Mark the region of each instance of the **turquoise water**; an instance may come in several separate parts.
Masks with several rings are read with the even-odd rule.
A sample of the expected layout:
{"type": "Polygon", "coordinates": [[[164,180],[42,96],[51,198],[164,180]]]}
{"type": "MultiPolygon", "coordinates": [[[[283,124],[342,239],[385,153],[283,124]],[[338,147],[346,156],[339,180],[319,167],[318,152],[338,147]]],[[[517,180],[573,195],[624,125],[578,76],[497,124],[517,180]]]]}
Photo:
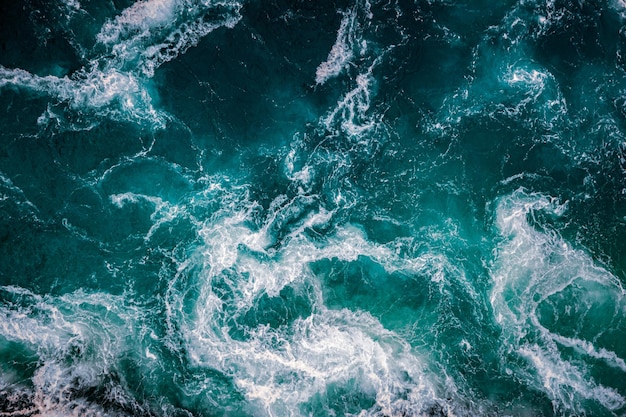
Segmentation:
{"type": "Polygon", "coordinates": [[[622,1],[391,1],[31,0],[2,6],[0,34],[0,416],[626,416],[626,4],[622,1]]]}

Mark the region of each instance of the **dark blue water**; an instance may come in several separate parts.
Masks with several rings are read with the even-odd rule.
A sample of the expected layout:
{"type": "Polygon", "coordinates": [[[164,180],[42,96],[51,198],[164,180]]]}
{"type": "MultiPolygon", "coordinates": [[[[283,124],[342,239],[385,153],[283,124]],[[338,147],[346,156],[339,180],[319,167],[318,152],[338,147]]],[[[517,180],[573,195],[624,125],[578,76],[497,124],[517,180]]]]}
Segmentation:
{"type": "Polygon", "coordinates": [[[622,1],[395,1],[28,0],[1,5],[0,38],[0,416],[626,416],[626,4],[622,1]]]}

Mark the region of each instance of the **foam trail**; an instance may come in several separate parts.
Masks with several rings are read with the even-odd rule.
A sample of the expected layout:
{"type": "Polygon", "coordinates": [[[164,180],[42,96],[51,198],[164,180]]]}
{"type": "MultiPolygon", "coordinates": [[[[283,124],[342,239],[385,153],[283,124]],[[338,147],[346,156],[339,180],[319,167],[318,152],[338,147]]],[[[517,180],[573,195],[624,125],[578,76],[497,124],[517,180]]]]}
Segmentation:
{"type": "Polygon", "coordinates": [[[356,6],[344,14],[338,30],[336,40],[329,53],[327,60],[319,65],[316,70],[316,82],[319,86],[323,84],[329,79],[338,76],[347,66],[353,57],[354,29],[353,27],[356,23],[356,6]]]}
{"type": "Polygon", "coordinates": [[[214,30],[221,27],[233,28],[241,18],[239,11],[241,5],[237,2],[192,2],[176,0],[149,0],[136,2],[113,20],[105,23],[96,37],[97,42],[111,52],[113,65],[152,77],[156,68],[184,53],[191,47],[197,45],[200,40],[214,30]],[[219,15],[208,20],[206,16],[209,12],[219,15]]]}
{"type": "Polygon", "coordinates": [[[392,51],[407,40],[400,29],[397,34],[400,39],[399,43],[381,46],[375,39],[380,22],[376,21],[369,1],[357,1],[353,7],[345,12],[338,31],[336,40],[331,49],[327,59],[318,66],[316,73],[316,85],[321,85],[345,71],[349,76],[351,89],[343,94],[334,107],[318,120],[320,125],[330,133],[337,136],[345,136],[349,143],[361,145],[359,151],[367,154],[374,142],[382,142],[387,135],[383,122],[384,112],[379,112],[372,106],[379,81],[374,74],[375,69],[385,62],[392,51]]]}
{"type": "Polygon", "coordinates": [[[536,345],[522,345],[518,351],[520,355],[528,360],[537,372],[540,378],[538,387],[545,391],[553,400],[555,409],[564,408],[578,413],[581,399],[596,401],[609,410],[616,411],[624,408],[625,400],[617,390],[595,383],[586,376],[586,372],[570,362],[560,359],[559,352],[536,345]]]}
{"type": "Polygon", "coordinates": [[[393,46],[378,53],[371,50],[368,57],[368,42],[366,36],[372,25],[372,15],[369,2],[358,2],[349,11],[345,13],[340,25],[335,43],[331,49],[327,60],[319,65],[316,72],[316,84],[323,84],[329,79],[338,75],[347,68],[350,61],[356,54],[363,59],[362,63],[355,67],[356,71],[354,78],[356,85],[339,99],[336,106],[325,116],[320,119],[320,124],[330,132],[345,134],[349,139],[361,141],[364,135],[375,130],[379,123],[378,116],[369,114],[373,93],[376,82],[372,71],[381,63],[384,56],[393,46]]]}
{"type": "Polygon", "coordinates": [[[22,189],[14,185],[10,178],[0,171],[0,203],[7,202],[11,202],[20,206],[26,206],[27,211],[36,216],[39,210],[37,208],[27,197],[22,189]]]}
{"type": "Polygon", "coordinates": [[[182,4],[175,0],[154,0],[150,1],[138,1],[124,11],[113,20],[106,22],[102,27],[96,38],[99,43],[112,46],[119,44],[122,40],[134,37],[146,37],[151,32],[169,26],[170,22],[176,19],[176,15],[182,4]]]}
{"type": "Polygon", "coordinates": [[[370,108],[372,95],[371,90],[374,84],[374,80],[372,76],[373,65],[366,73],[360,74],[356,77],[356,86],[342,97],[335,108],[326,116],[322,122],[329,131],[336,131],[335,125],[339,123],[340,131],[344,133],[350,138],[361,138],[364,134],[372,131],[377,125],[377,120],[367,115],[370,108]]]}
{"type": "MultiPolygon", "coordinates": [[[[555,75],[548,68],[529,58],[527,54],[528,43],[535,37],[540,36],[549,23],[549,17],[533,15],[530,19],[528,7],[530,3],[519,2],[506,13],[498,24],[490,27],[485,31],[481,40],[476,46],[470,68],[471,72],[467,79],[455,92],[446,97],[440,108],[438,118],[428,129],[447,136],[459,133],[454,131],[472,118],[490,117],[499,120],[505,117],[523,124],[531,130],[545,132],[540,140],[544,141],[556,134],[554,130],[569,124],[567,102],[555,75]]],[[[550,1],[531,7],[536,7],[533,13],[545,13],[550,16],[549,10],[554,8],[554,2],[550,1]]]]}
{"type": "Polygon", "coordinates": [[[127,204],[136,204],[141,201],[147,202],[154,206],[154,210],[150,217],[152,224],[144,237],[144,239],[147,243],[158,229],[176,219],[187,215],[187,211],[186,207],[172,204],[159,197],[145,195],[128,192],[121,194],[114,194],[110,196],[111,202],[117,207],[121,209],[127,204]]]}
{"type": "Polygon", "coordinates": [[[611,3],[613,7],[619,14],[622,19],[626,19],[626,1],[622,0],[613,0],[611,3]]]}
{"type": "MultiPolygon", "coordinates": [[[[131,74],[118,71],[114,69],[104,72],[95,69],[87,72],[80,72],[71,78],[67,77],[47,76],[38,76],[21,69],[8,69],[0,66],[0,89],[9,87],[29,90],[37,94],[55,97],[59,100],[66,103],[72,111],[89,111],[100,117],[109,118],[121,121],[146,123],[158,129],[165,126],[167,116],[154,108],[150,94],[141,81],[131,74]]],[[[56,113],[53,106],[49,106],[47,111],[42,114],[38,120],[39,125],[45,125],[52,121],[63,122],[64,115],[56,113]]],[[[87,126],[93,126],[93,121],[87,126]]]]}
{"type": "MultiPolygon", "coordinates": [[[[509,351],[526,359],[534,373],[524,369],[514,370],[532,386],[545,392],[553,401],[555,408],[568,410],[575,413],[580,412],[580,399],[593,400],[609,410],[619,410],[626,406],[626,399],[615,389],[596,382],[588,376],[588,364],[567,361],[559,346],[574,347],[581,353],[626,373],[625,360],[607,348],[594,346],[592,341],[558,334],[544,325],[538,311],[546,302],[558,311],[569,312],[573,307],[578,314],[578,306],[593,305],[595,297],[615,304],[614,313],[617,320],[624,320],[624,291],[618,279],[603,268],[595,265],[589,255],[572,247],[553,231],[537,229],[527,221],[541,211],[555,217],[561,215],[566,208],[553,199],[540,195],[519,190],[501,199],[496,209],[496,225],[504,240],[498,249],[497,256],[491,271],[493,286],[490,297],[496,319],[502,328],[505,345],[501,353],[504,359],[509,351]],[[580,295],[581,299],[567,300],[574,305],[561,305],[554,297],[570,288],[590,288],[580,295]]],[[[594,323],[598,335],[607,332],[606,323],[594,323]]],[[[512,365],[503,364],[509,371],[512,365]]]]}
{"type": "MultiPolygon", "coordinates": [[[[241,6],[238,2],[199,3],[173,0],[137,1],[116,18],[105,23],[96,37],[97,44],[89,57],[89,64],[68,77],[42,76],[32,74],[22,69],[10,69],[0,66],[0,88],[26,89],[42,95],[49,95],[65,103],[74,112],[89,111],[100,117],[121,121],[145,124],[155,129],[164,129],[169,116],[155,109],[147,81],[158,67],[184,53],[212,31],[221,27],[233,28],[240,19],[239,10],[241,6]],[[215,12],[216,18],[207,18],[208,12],[215,12]]],[[[38,120],[40,125],[46,125],[51,122],[62,124],[72,129],[87,129],[92,126],[75,126],[65,120],[62,114],[53,105],[38,120]]]]}
{"type": "Polygon", "coordinates": [[[626,361],[618,356],[615,352],[602,348],[598,349],[590,342],[576,338],[566,337],[556,334],[551,335],[557,343],[561,345],[577,349],[579,351],[593,358],[603,361],[609,365],[626,373],[626,361]]]}

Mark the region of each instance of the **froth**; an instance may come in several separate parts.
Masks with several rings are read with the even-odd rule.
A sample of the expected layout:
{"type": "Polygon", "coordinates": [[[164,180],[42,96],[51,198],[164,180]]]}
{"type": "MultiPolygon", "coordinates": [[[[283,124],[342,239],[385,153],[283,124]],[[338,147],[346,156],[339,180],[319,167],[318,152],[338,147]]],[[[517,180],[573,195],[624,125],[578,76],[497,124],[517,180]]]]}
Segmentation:
{"type": "Polygon", "coordinates": [[[622,0],[613,0],[612,3],[613,7],[619,12],[620,16],[622,19],[626,19],[626,1],[622,0]]]}
{"type": "Polygon", "coordinates": [[[378,82],[373,72],[397,45],[391,45],[379,49],[377,43],[370,38],[375,37],[377,26],[369,1],[357,1],[354,6],[344,13],[335,41],[326,60],[316,68],[316,85],[323,85],[330,79],[339,75],[345,71],[349,76],[350,90],[342,94],[335,107],[319,120],[321,126],[332,134],[345,137],[354,144],[364,145],[360,151],[368,152],[374,141],[371,136],[377,135],[381,141],[385,135],[382,120],[383,116],[371,108],[378,82]]]}
{"type": "Polygon", "coordinates": [[[249,220],[255,210],[252,202],[240,211],[227,206],[207,221],[199,233],[204,242],[195,255],[181,265],[168,293],[167,300],[171,339],[179,329],[184,335],[185,351],[194,366],[215,369],[229,376],[251,404],[256,415],[302,415],[305,406],[328,394],[331,387],[343,387],[359,393],[364,398],[362,415],[391,414],[402,411],[417,414],[437,401],[436,384],[427,374],[428,358],[416,351],[397,335],[383,327],[377,319],[363,311],[331,310],[324,306],[321,284],[309,268],[310,263],[324,259],[337,259],[349,262],[366,256],[391,273],[395,271],[429,273],[437,269],[441,260],[429,255],[414,259],[406,259],[399,255],[395,244],[384,245],[371,242],[358,227],[347,225],[339,227],[330,235],[320,240],[312,239],[308,232],[331,221],[333,213],[317,207],[302,213],[303,195],[292,199],[282,196],[275,200],[263,226],[257,229],[250,227],[249,220]],[[287,232],[278,240],[272,235],[277,228],[287,232]],[[198,296],[189,299],[190,293],[198,296]]]}
{"type": "Polygon", "coordinates": [[[203,17],[199,17],[193,22],[182,25],[165,39],[162,43],[148,46],[142,54],[142,63],[139,67],[146,76],[151,77],[154,75],[154,71],[161,65],[172,60],[192,47],[197,45],[201,39],[216,29],[222,27],[233,28],[239,21],[241,17],[237,14],[227,15],[220,20],[213,22],[205,22],[203,17]]]}
{"type": "Polygon", "coordinates": [[[127,204],[136,204],[140,202],[147,202],[153,206],[154,210],[150,216],[152,223],[151,227],[144,236],[144,240],[149,241],[158,229],[176,219],[189,216],[184,205],[180,206],[166,201],[159,197],[145,195],[129,192],[121,194],[114,194],[110,196],[110,200],[116,207],[121,209],[127,204]]]}
{"type": "Polygon", "coordinates": [[[85,398],[85,392],[101,389],[103,396],[100,400],[139,410],[140,406],[116,383],[109,378],[119,360],[119,356],[128,348],[126,344],[141,318],[138,310],[125,303],[122,298],[103,294],[86,294],[81,291],[59,297],[39,296],[21,287],[0,287],[4,300],[0,307],[0,338],[28,346],[37,356],[36,367],[28,385],[2,378],[0,387],[8,396],[0,396],[2,400],[11,403],[16,415],[34,415],[57,416],[116,416],[123,413],[107,410],[85,398]]]}
{"type": "MultiPolygon", "coordinates": [[[[85,58],[89,63],[70,77],[44,76],[35,75],[21,69],[8,69],[0,66],[0,88],[10,87],[28,89],[44,95],[49,95],[68,105],[71,110],[92,112],[97,116],[122,121],[146,124],[157,130],[165,127],[168,116],[154,108],[147,81],[158,67],[184,53],[212,31],[220,27],[233,27],[240,19],[240,3],[193,3],[177,0],[148,0],[136,2],[115,18],[105,23],[96,37],[97,45],[85,58]],[[216,17],[212,20],[206,17],[208,12],[215,12],[216,17]]],[[[61,112],[55,111],[56,104],[51,106],[39,119],[40,124],[56,123],[70,129],[85,129],[85,126],[76,126],[64,120],[61,112]]],[[[79,7],[78,3],[68,3],[68,7],[79,7]]],[[[85,49],[78,44],[78,49],[85,49]]]]}
{"type": "Polygon", "coordinates": [[[0,171],[0,203],[5,202],[11,202],[18,205],[22,206],[26,206],[27,211],[36,214],[38,211],[37,207],[29,200],[23,190],[15,185],[9,177],[5,176],[6,175],[0,171]]]}
{"type": "Polygon", "coordinates": [[[111,52],[112,56],[108,60],[110,65],[147,76],[152,77],[156,68],[184,53],[191,47],[197,45],[200,40],[218,27],[234,27],[240,19],[239,10],[241,6],[238,2],[208,3],[191,3],[179,0],[148,0],[137,2],[125,10],[118,16],[104,25],[96,38],[99,43],[111,52]],[[216,15],[211,19],[207,19],[206,15],[210,12],[216,15]]]}
{"type": "Polygon", "coordinates": [[[356,8],[353,8],[345,13],[338,30],[336,40],[329,53],[327,60],[318,66],[316,72],[316,84],[324,84],[327,80],[340,74],[349,63],[353,56],[354,29],[352,26],[356,24],[356,8]]]}
{"type": "MultiPolygon", "coordinates": [[[[407,345],[390,332],[386,331],[375,319],[364,313],[354,313],[347,310],[333,311],[324,310],[305,318],[296,319],[289,329],[274,329],[264,326],[254,329],[246,341],[228,340],[217,341],[213,335],[207,338],[197,337],[190,341],[191,355],[197,365],[215,367],[232,375],[235,382],[249,400],[267,415],[300,415],[296,410],[319,394],[323,395],[330,385],[350,386],[371,398],[376,410],[391,413],[409,404],[416,411],[435,400],[436,396],[431,383],[425,376],[423,365],[407,345]]],[[[207,335],[203,329],[195,329],[198,336],[207,335]]]]}
{"type": "MultiPolygon", "coordinates": [[[[20,69],[7,69],[0,66],[0,87],[10,87],[30,90],[39,94],[52,96],[67,104],[70,109],[77,111],[86,111],[91,112],[96,116],[131,122],[146,122],[156,128],[164,127],[167,116],[153,108],[152,99],[146,88],[140,80],[131,74],[118,71],[114,69],[107,71],[102,71],[95,69],[80,72],[71,77],[39,76],[20,69]]],[[[39,118],[38,122],[43,125],[53,121],[61,123],[60,117],[50,108],[39,118]]]]}
{"type": "Polygon", "coordinates": [[[523,85],[533,90],[537,90],[541,91],[545,87],[545,83],[548,78],[547,74],[536,69],[515,68],[515,69],[511,68],[509,72],[505,76],[505,82],[512,86],[519,85],[523,85]]]}
{"type": "Polygon", "coordinates": [[[342,97],[335,108],[323,119],[322,123],[330,131],[337,131],[336,126],[338,123],[341,132],[345,134],[350,138],[361,139],[364,134],[372,131],[377,125],[376,116],[370,116],[368,113],[371,103],[372,94],[371,91],[375,81],[372,76],[373,65],[366,73],[360,74],[356,77],[356,86],[342,97]]]}
{"type": "Polygon", "coordinates": [[[138,1],[124,11],[112,21],[105,23],[96,37],[97,41],[103,44],[112,45],[116,45],[122,40],[140,33],[140,36],[146,36],[146,31],[157,30],[170,24],[170,22],[176,18],[175,13],[181,6],[180,2],[173,0],[148,0],[146,1],[138,1]]]}
{"type": "Polygon", "coordinates": [[[597,384],[586,374],[585,370],[571,363],[560,358],[558,352],[535,345],[525,345],[520,347],[518,352],[531,363],[537,372],[540,386],[554,400],[556,409],[577,410],[581,399],[597,401],[609,410],[617,410],[623,408],[626,402],[616,389],[597,384]]]}
{"type": "Polygon", "coordinates": [[[592,341],[560,334],[543,323],[539,310],[544,305],[549,305],[561,314],[579,312],[568,303],[585,305],[594,302],[587,297],[595,297],[600,291],[604,300],[615,303],[614,318],[622,320],[624,313],[622,307],[625,292],[619,281],[605,269],[595,264],[589,255],[580,249],[574,248],[553,230],[546,226],[542,229],[530,223],[540,213],[556,216],[562,215],[567,206],[541,194],[528,193],[521,189],[501,199],[496,209],[496,225],[504,240],[498,247],[497,256],[491,271],[493,286],[490,297],[496,319],[503,330],[504,345],[501,353],[503,358],[512,353],[526,359],[530,368],[516,371],[529,385],[542,390],[551,398],[556,408],[579,413],[580,399],[593,400],[610,410],[620,409],[626,405],[626,401],[617,390],[595,381],[588,375],[592,361],[582,362],[569,360],[560,347],[574,348],[581,354],[596,360],[600,360],[617,369],[625,371],[623,358],[606,348],[595,346],[597,336],[607,331],[611,320],[604,323],[594,323],[596,336],[592,341]],[[569,300],[567,305],[561,305],[555,296],[570,288],[592,287],[594,291],[581,292],[580,299],[569,300]]]}

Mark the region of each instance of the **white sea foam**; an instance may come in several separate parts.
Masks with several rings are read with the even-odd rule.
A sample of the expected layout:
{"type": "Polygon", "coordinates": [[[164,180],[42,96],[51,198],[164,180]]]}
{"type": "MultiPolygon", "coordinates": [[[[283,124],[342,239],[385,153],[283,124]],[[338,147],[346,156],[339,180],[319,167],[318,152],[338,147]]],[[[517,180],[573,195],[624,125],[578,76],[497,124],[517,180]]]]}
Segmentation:
{"type": "MultiPolygon", "coordinates": [[[[254,329],[246,341],[231,340],[226,334],[215,333],[215,324],[205,323],[206,327],[194,327],[188,342],[191,358],[196,366],[206,366],[218,369],[232,376],[235,382],[249,400],[259,408],[263,415],[298,415],[298,407],[310,400],[317,394],[323,394],[330,383],[339,385],[353,383],[362,392],[376,400],[377,409],[389,414],[408,403],[416,411],[436,398],[431,382],[427,380],[423,364],[406,343],[390,332],[385,330],[375,319],[364,313],[354,313],[347,310],[331,311],[325,310],[305,318],[297,318],[288,329],[273,329],[264,325],[254,329]]],[[[199,311],[203,315],[209,312],[199,311]]]]}
{"type": "Polygon", "coordinates": [[[366,72],[356,76],[356,86],[342,97],[338,102],[335,108],[326,115],[321,121],[322,125],[331,132],[340,132],[346,135],[350,139],[358,142],[364,140],[364,134],[371,133],[379,126],[382,115],[369,113],[373,93],[371,92],[375,85],[375,80],[371,74],[378,61],[368,68],[366,72]]]}
{"type": "MultiPolygon", "coordinates": [[[[329,222],[334,214],[308,201],[304,194],[292,198],[278,196],[272,204],[261,228],[251,228],[249,221],[258,208],[254,203],[236,204],[225,203],[222,209],[206,222],[199,233],[204,243],[195,254],[179,266],[177,274],[171,282],[166,299],[171,341],[179,331],[184,335],[185,351],[194,366],[215,369],[229,376],[253,406],[255,415],[300,415],[301,406],[325,393],[329,386],[349,386],[369,398],[375,405],[369,410],[363,410],[362,416],[402,412],[417,415],[438,400],[435,382],[426,369],[429,365],[427,357],[415,351],[397,335],[383,327],[376,319],[366,312],[328,309],[324,306],[321,284],[309,268],[310,264],[323,259],[335,259],[349,263],[365,256],[391,273],[397,271],[426,276],[444,274],[446,259],[429,253],[417,258],[403,258],[394,241],[387,245],[370,242],[359,227],[343,225],[321,241],[309,238],[306,231],[329,222]],[[250,317],[262,317],[263,311],[254,312],[261,297],[281,299],[281,291],[288,287],[302,295],[311,306],[302,316],[280,315],[286,321],[276,327],[262,320],[249,322],[250,317]],[[278,245],[271,233],[278,228],[287,232],[278,245]],[[193,311],[189,311],[189,286],[194,287],[193,311]],[[288,225],[281,222],[294,216],[288,225]],[[228,295],[222,293],[227,287],[228,295]]],[[[293,301],[282,298],[287,306],[293,301]]]]}
{"type": "Polygon", "coordinates": [[[56,85],[63,83],[65,79],[54,76],[39,77],[21,69],[8,69],[0,65],[0,89],[8,86],[13,87],[21,87],[36,90],[44,90],[61,88],[56,85]]]}
{"type": "Polygon", "coordinates": [[[563,408],[576,411],[580,404],[581,399],[594,400],[610,410],[617,410],[623,408],[626,403],[625,399],[616,389],[597,384],[587,375],[584,369],[560,358],[559,352],[534,344],[525,344],[517,350],[521,356],[526,358],[534,367],[538,375],[540,386],[556,403],[557,408],[563,408]]]}
{"type": "Polygon", "coordinates": [[[64,0],[63,3],[68,10],[77,11],[81,9],[81,6],[79,1],[77,0],[64,0]]]}
{"type": "MultiPolygon", "coordinates": [[[[144,339],[137,322],[141,320],[140,310],[124,302],[122,298],[105,294],[87,294],[80,291],[59,297],[39,296],[21,287],[0,287],[4,296],[0,308],[0,338],[28,346],[37,356],[36,368],[28,386],[18,381],[0,381],[0,387],[13,393],[6,401],[16,400],[15,406],[23,405],[31,415],[58,416],[117,416],[122,413],[105,411],[101,406],[86,401],[79,393],[101,385],[119,361],[120,354],[128,349],[127,341],[144,339]]],[[[107,399],[128,406],[135,402],[121,388],[110,387],[107,399]]]]}
{"type": "MultiPolygon", "coordinates": [[[[51,96],[68,105],[71,110],[94,112],[97,116],[123,121],[144,123],[158,129],[164,128],[168,118],[166,114],[155,109],[148,81],[160,65],[175,58],[197,44],[204,37],[217,28],[224,27],[232,28],[240,19],[239,10],[241,6],[238,2],[197,3],[178,0],[146,0],[135,3],[115,18],[105,23],[96,37],[98,43],[106,52],[93,52],[87,57],[90,63],[70,76],[60,77],[53,75],[39,76],[20,69],[10,69],[0,66],[0,88],[20,88],[51,96]],[[217,10],[215,20],[206,20],[206,14],[217,10]]],[[[84,129],[65,122],[59,114],[50,108],[39,119],[39,123],[43,125],[53,122],[72,128],[84,129]]],[[[78,3],[73,5],[68,3],[68,7],[79,7],[78,3]]],[[[78,44],[77,49],[84,48],[78,44]]]]}
{"type": "MultiPolygon", "coordinates": [[[[9,87],[30,90],[39,94],[52,96],[63,102],[67,103],[70,109],[77,111],[91,111],[96,115],[122,121],[139,122],[146,122],[158,128],[164,127],[167,117],[164,113],[158,111],[153,107],[151,96],[143,82],[133,75],[115,70],[106,71],[94,70],[87,72],[79,72],[74,77],[39,76],[20,69],[8,69],[0,66],[0,89],[9,87]]],[[[54,114],[49,110],[38,119],[39,124],[46,124],[54,119],[54,114]]]]}
{"type": "Polygon", "coordinates": [[[175,220],[185,217],[190,218],[185,205],[179,205],[166,201],[159,197],[128,192],[120,194],[114,194],[110,196],[111,202],[117,207],[121,209],[128,204],[137,204],[141,202],[147,202],[155,208],[150,216],[152,224],[144,237],[144,241],[149,241],[157,230],[175,220]]]}
{"type": "MultiPolygon", "coordinates": [[[[587,305],[595,302],[588,297],[600,297],[606,302],[615,303],[614,313],[617,320],[623,320],[626,313],[623,308],[625,292],[618,279],[603,268],[596,265],[590,256],[581,250],[574,248],[555,232],[548,229],[541,230],[530,224],[528,219],[542,212],[552,216],[560,216],[567,206],[540,194],[527,193],[521,189],[501,199],[496,209],[496,225],[503,238],[491,271],[493,283],[490,299],[496,319],[503,329],[504,344],[502,353],[505,358],[508,352],[514,352],[527,360],[533,372],[521,369],[517,371],[531,386],[544,391],[555,402],[555,407],[578,413],[581,399],[594,400],[610,410],[616,410],[626,406],[626,400],[616,389],[602,385],[589,377],[587,364],[566,360],[558,345],[575,348],[578,352],[603,362],[626,373],[624,359],[608,349],[594,345],[597,341],[561,335],[543,325],[538,314],[540,305],[568,288],[584,288],[593,286],[594,290],[581,292],[583,298],[568,300],[575,305],[587,305]]],[[[608,331],[608,323],[596,323],[598,335],[608,331]]],[[[571,305],[557,305],[553,308],[571,312],[571,305]]]]}
{"type": "Polygon", "coordinates": [[[319,65],[316,70],[316,83],[320,85],[325,83],[329,79],[338,75],[346,68],[353,57],[353,50],[355,39],[355,29],[357,14],[356,6],[345,12],[338,30],[336,40],[329,53],[327,60],[319,65]]]}
{"type": "Polygon", "coordinates": [[[295,135],[291,143],[292,143],[292,147],[284,159],[284,171],[286,176],[294,183],[307,188],[309,186],[314,175],[315,169],[309,164],[301,160],[304,158],[301,154],[303,149],[302,139],[295,135]]]}
{"type": "Polygon", "coordinates": [[[611,3],[613,7],[619,14],[622,19],[626,19],[626,1],[624,0],[613,0],[611,3]]]}
{"type": "Polygon", "coordinates": [[[551,129],[555,126],[561,126],[563,116],[567,114],[567,104],[560,90],[559,85],[555,77],[546,69],[530,65],[523,65],[519,64],[509,66],[501,77],[501,82],[506,85],[512,88],[523,92],[525,97],[520,100],[514,107],[509,106],[506,111],[512,115],[520,114],[524,110],[535,112],[534,123],[538,121],[547,129],[551,129]]]}
{"type": "Polygon", "coordinates": [[[141,37],[146,37],[151,31],[164,29],[177,19],[177,13],[183,5],[180,1],[174,0],[145,0],[136,2],[125,10],[111,21],[106,22],[102,27],[96,38],[99,43],[114,46],[118,44],[126,38],[138,36],[141,37]]]}
{"type": "Polygon", "coordinates": [[[498,68],[492,68],[483,71],[485,75],[473,80],[458,93],[445,106],[444,126],[456,126],[468,117],[479,117],[487,113],[495,117],[505,116],[518,119],[520,115],[524,115],[523,122],[529,124],[529,128],[536,129],[539,124],[545,131],[550,132],[554,127],[563,125],[563,118],[567,113],[567,104],[556,79],[548,70],[532,63],[514,62],[502,69],[498,68]],[[501,72],[495,80],[491,74],[501,72]]]}
{"type": "Polygon", "coordinates": [[[26,196],[23,190],[15,185],[10,178],[0,171],[0,202],[6,201],[8,200],[19,205],[26,206],[27,210],[32,213],[36,214],[39,210],[26,196]]]}
{"type": "Polygon", "coordinates": [[[619,369],[626,374],[626,361],[618,356],[615,352],[603,348],[597,349],[591,342],[575,338],[562,336],[554,333],[552,336],[555,341],[562,345],[577,349],[578,351],[596,359],[602,360],[610,366],[619,369]]]}
{"type": "Polygon", "coordinates": [[[195,21],[182,25],[159,44],[153,44],[147,47],[141,56],[142,60],[142,64],[138,66],[145,75],[149,77],[153,76],[155,70],[161,65],[174,59],[178,56],[185,53],[188,49],[197,45],[200,40],[216,29],[222,27],[233,28],[239,21],[241,17],[237,14],[233,13],[216,22],[205,22],[202,17],[197,18],[195,21]]]}
{"type": "Polygon", "coordinates": [[[546,80],[549,78],[547,74],[536,69],[516,68],[511,68],[510,71],[505,74],[504,80],[507,84],[515,86],[520,84],[532,90],[541,92],[545,87],[546,80]]]}
{"type": "MultiPolygon", "coordinates": [[[[524,1],[509,10],[498,25],[490,27],[475,50],[471,68],[472,72],[467,78],[467,82],[458,87],[455,93],[445,99],[439,111],[440,115],[433,122],[430,130],[439,131],[441,135],[450,136],[461,123],[469,118],[489,116],[497,119],[504,115],[525,123],[535,132],[541,129],[549,131],[564,124],[564,117],[567,113],[567,104],[556,78],[548,70],[535,62],[520,58],[528,55],[524,49],[528,39],[537,34],[533,33],[537,25],[529,22],[524,1]],[[497,36],[498,42],[493,42],[497,36]]],[[[539,8],[543,9],[545,16],[536,16],[539,23],[539,30],[549,30],[554,9],[554,1],[548,1],[539,8]]]]}
{"type": "Polygon", "coordinates": [[[99,43],[107,48],[112,55],[108,62],[117,68],[124,68],[151,77],[160,65],[175,58],[197,44],[204,37],[217,28],[224,27],[233,28],[241,18],[239,13],[240,3],[236,2],[191,2],[180,0],[147,0],[136,2],[114,19],[105,23],[96,38],[99,43]],[[216,12],[216,16],[211,20],[205,20],[208,12],[216,12]]]}
{"type": "MultiPolygon", "coordinates": [[[[349,141],[361,145],[365,145],[362,151],[367,152],[374,142],[371,136],[384,130],[382,119],[384,115],[374,111],[371,107],[378,81],[374,75],[374,71],[397,45],[390,45],[378,50],[377,44],[369,39],[371,32],[375,32],[377,27],[373,20],[373,15],[369,1],[357,1],[352,8],[345,12],[338,30],[336,39],[326,60],[318,66],[316,73],[316,85],[322,85],[329,79],[347,71],[351,78],[350,90],[342,94],[335,107],[319,120],[320,125],[333,134],[345,135],[349,141]]],[[[385,134],[380,134],[379,141],[385,134]]]]}

